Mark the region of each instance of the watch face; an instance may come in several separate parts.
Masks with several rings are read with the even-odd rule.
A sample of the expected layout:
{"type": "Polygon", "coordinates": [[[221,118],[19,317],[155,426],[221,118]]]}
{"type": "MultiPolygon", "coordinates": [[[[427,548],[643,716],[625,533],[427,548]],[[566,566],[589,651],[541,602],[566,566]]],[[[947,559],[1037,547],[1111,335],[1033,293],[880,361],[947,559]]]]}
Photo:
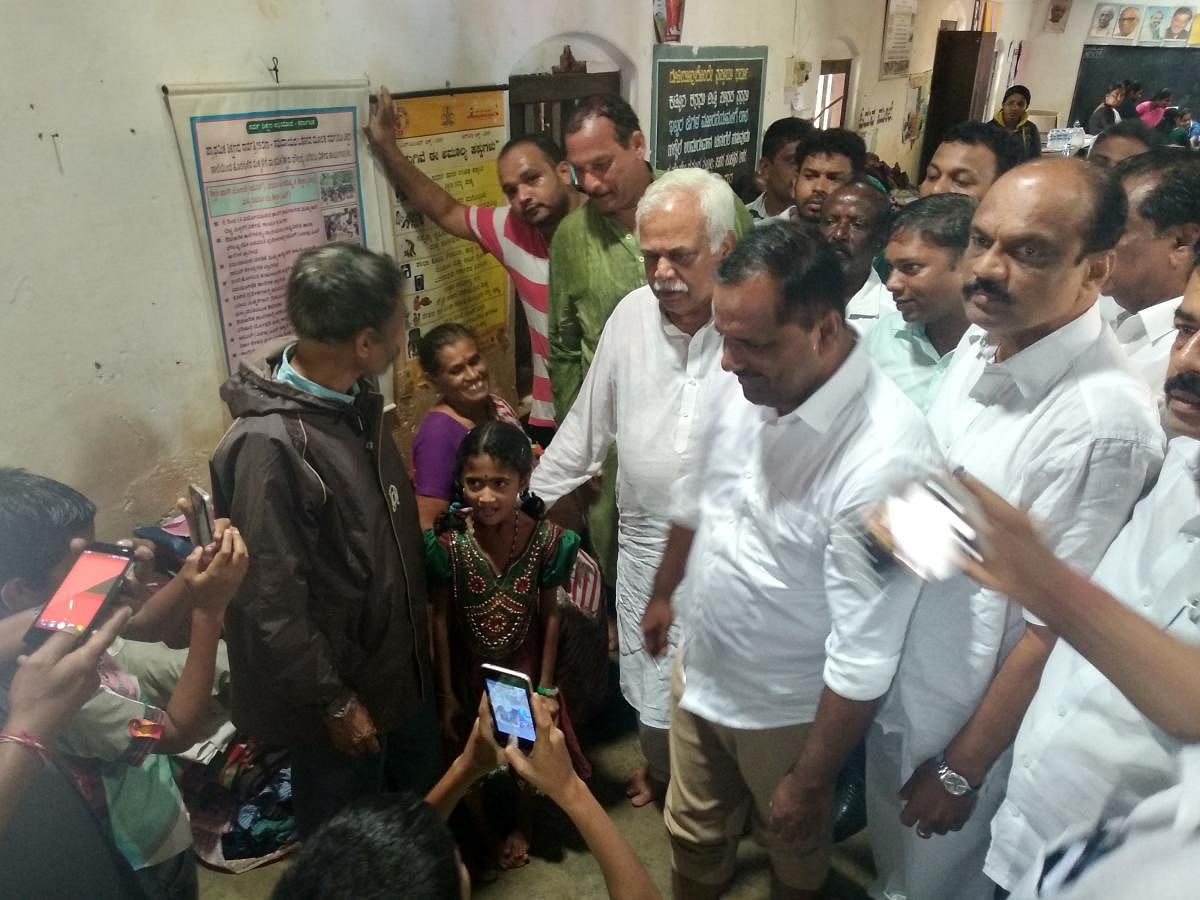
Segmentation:
{"type": "Polygon", "coordinates": [[[940,779],[945,789],[951,794],[955,796],[962,796],[971,792],[971,787],[964,777],[952,770],[948,769],[939,774],[940,779]]]}

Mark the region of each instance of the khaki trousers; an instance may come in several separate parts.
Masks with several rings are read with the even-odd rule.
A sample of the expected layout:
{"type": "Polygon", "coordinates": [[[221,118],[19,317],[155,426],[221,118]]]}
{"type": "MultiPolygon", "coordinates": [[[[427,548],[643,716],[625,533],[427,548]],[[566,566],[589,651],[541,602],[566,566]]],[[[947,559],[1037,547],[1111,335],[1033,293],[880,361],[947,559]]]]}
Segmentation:
{"type": "Polygon", "coordinates": [[[827,877],[832,836],[830,831],[819,848],[802,853],[781,842],[769,827],[771,797],[778,784],[799,757],[810,727],[810,723],[760,730],[735,729],[713,723],[678,707],[682,689],[682,672],[677,661],[672,677],[673,711],[670,738],[671,779],[668,788],[664,818],[671,838],[673,867],[683,877],[700,884],[721,885],[733,878],[737,845],[749,821],[755,839],[768,851],[775,877],[787,887],[810,890],[819,889],[827,877]]]}

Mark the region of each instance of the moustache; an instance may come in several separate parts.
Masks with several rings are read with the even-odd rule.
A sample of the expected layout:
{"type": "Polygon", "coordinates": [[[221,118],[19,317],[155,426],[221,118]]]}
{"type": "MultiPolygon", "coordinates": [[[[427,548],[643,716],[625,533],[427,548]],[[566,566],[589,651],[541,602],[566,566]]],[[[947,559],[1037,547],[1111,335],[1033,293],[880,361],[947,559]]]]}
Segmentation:
{"type": "Polygon", "coordinates": [[[976,293],[983,293],[994,299],[1010,304],[1012,300],[1010,293],[1000,285],[990,279],[982,278],[974,278],[965,284],[963,288],[963,297],[967,298],[976,293]]]}
{"type": "Polygon", "coordinates": [[[664,279],[662,280],[654,280],[651,284],[652,290],[656,293],[681,293],[685,294],[689,293],[689,288],[683,281],[676,279],[664,279]]]}
{"type": "Polygon", "coordinates": [[[1164,386],[1164,392],[1169,395],[1177,391],[1200,397],[1200,372],[1190,371],[1185,371],[1176,374],[1167,380],[1164,386]]]}

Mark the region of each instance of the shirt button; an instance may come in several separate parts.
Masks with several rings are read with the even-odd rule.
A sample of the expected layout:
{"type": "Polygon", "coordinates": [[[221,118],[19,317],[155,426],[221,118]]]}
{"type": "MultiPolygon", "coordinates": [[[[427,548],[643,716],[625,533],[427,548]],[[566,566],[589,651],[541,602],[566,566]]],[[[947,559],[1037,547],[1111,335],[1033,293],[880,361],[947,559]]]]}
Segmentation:
{"type": "Polygon", "coordinates": [[[742,474],[745,479],[749,479],[752,478],[752,472],[750,471],[746,471],[742,474]]]}
{"type": "Polygon", "coordinates": [[[1027,769],[1031,768],[1032,764],[1032,759],[1030,755],[1026,754],[1023,759],[1023,767],[1027,769]]]}
{"type": "Polygon", "coordinates": [[[1068,710],[1066,704],[1059,704],[1057,707],[1057,714],[1061,717],[1066,717],[1068,710]]]}

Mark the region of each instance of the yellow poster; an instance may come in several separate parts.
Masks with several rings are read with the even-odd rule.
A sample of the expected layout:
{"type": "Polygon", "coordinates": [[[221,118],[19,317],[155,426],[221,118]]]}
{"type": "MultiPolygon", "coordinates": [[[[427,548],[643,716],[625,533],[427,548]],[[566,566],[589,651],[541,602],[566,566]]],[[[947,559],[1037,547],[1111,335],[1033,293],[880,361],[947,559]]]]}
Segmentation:
{"type": "MultiPolygon", "coordinates": [[[[407,356],[413,379],[419,379],[416,351],[420,337],[439,324],[455,321],[474,329],[484,347],[493,344],[506,329],[509,301],[508,278],[502,266],[473,243],[446,234],[393,194],[391,209],[396,257],[405,278],[405,299],[408,322],[407,356]]],[[[507,96],[501,89],[448,94],[393,98],[397,120],[397,145],[413,162],[457,200],[468,205],[498,206],[507,203],[497,179],[496,157],[507,138],[505,115],[507,96]]]]}

